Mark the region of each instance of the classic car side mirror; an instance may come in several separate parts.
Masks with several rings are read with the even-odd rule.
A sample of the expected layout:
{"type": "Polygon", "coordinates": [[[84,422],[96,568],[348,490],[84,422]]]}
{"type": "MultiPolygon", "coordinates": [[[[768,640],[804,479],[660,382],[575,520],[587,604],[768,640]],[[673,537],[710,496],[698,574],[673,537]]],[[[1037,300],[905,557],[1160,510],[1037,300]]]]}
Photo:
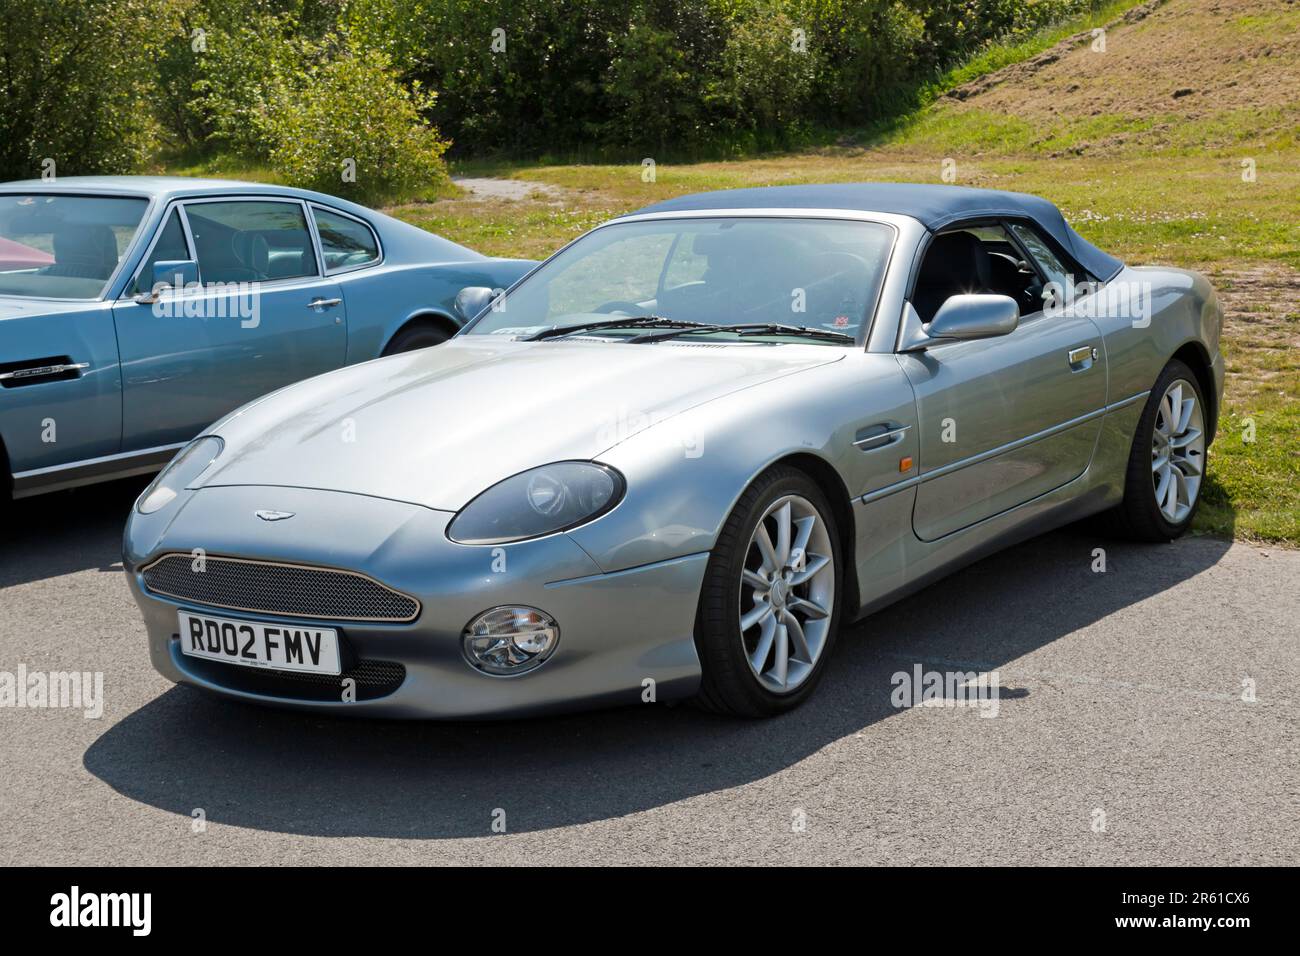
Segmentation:
{"type": "Polygon", "coordinates": [[[1008,296],[993,294],[960,294],[949,297],[940,307],[926,330],[930,339],[951,340],[967,340],[1002,336],[1014,331],[1018,327],[1019,308],[1015,300],[1008,296]]]}
{"type": "Polygon", "coordinates": [[[465,322],[474,319],[490,305],[495,297],[500,294],[501,290],[484,287],[471,286],[463,288],[457,295],[455,301],[455,308],[465,322]]]}
{"type": "Polygon", "coordinates": [[[193,260],[162,260],[154,263],[149,275],[150,281],[149,289],[136,295],[134,301],[141,304],[150,304],[158,301],[159,295],[157,289],[161,286],[172,288],[180,288],[190,285],[197,284],[199,276],[197,262],[193,260]]]}

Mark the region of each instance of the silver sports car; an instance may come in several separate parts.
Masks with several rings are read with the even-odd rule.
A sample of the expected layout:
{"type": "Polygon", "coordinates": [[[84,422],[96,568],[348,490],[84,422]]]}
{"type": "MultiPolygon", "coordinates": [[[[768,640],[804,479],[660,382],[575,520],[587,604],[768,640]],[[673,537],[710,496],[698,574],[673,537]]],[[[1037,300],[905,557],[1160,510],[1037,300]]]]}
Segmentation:
{"type": "Polygon", "coordinates": [[[236,698],[321,711],[402,717],[468,718],[690,697],[713,709],[746,716],[778,714],[808,698],[828,663],[838,628],[992,550],[1092,513],[1109,511],[1118,530],[1151,542],[1178,537],[1193,519],[1222,392],[1221,307],[1204,277],[1172,268],[1130,268],[1083,240],[1048,201],[1026,195],[942,186],[843,184],[742,190],[687,196],[608,222],[571,243],[505,293],[464,289],[459,305],[477,318],[445,345],[329,372],[259,399],[210,427],[139,497],[125,534],[125,570],[147,625],[152,662],[164,676],[236,698]]]}

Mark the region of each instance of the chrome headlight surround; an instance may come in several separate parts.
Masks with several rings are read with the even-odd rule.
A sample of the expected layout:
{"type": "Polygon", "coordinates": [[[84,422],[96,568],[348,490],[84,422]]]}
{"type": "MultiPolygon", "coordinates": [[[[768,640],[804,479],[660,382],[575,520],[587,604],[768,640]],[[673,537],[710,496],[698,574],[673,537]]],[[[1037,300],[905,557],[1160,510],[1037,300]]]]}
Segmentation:
{"type": "Polygon", "coordinates": [[[224,441],[216,436],[203,436],[193,441],[181,450],[137,499],[135,509],[142,515],[152,514],[169,504],[188,486],[192,483],[217,459],[224,449],[224,441]]]}
{"type": "Polygon", "coordinates": [[[447,537],[456,543],[470,545],[496,545],[538,538],[572,529],[604,515],[620,502],[626,490],[626,482],[619,472],[605,465],[588,461],[562,461],[530,469],[500,481],[475,497],[456,514],[447,527],[447,537]]]}

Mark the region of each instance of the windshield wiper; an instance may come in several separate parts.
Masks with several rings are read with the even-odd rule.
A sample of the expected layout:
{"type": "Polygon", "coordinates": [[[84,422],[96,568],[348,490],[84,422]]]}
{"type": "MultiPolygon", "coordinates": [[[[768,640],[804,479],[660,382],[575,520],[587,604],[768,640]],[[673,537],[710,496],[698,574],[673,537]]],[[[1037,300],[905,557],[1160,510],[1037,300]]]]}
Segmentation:
{"type": "Polygon", "coordinates": [[[741,336],[748,335],[776,334],[795,335],[856,343],[856,336],[845,333],[803,326],[775,323],[748,323],[736,325],[725,325],[721,324],[707,325],[698,324],[683,328],[674,328],[668,331],[642,334],[633,337],[628,341],[634,343],[663,341],[680,335],[704,332],[731,332],[741,336]]]}
{"type": "Polygon", "coordinates": [[[520,341],[537,341],[548,338],[563,336],[579,332],[611,329],[644,327],[659,328],[671,328],[677,331],[686,331],[711,327],[704,323],[685,321],[657,315],[633,316],[569,325],[549,326],[529,335],[522,337],[520,341]]]}

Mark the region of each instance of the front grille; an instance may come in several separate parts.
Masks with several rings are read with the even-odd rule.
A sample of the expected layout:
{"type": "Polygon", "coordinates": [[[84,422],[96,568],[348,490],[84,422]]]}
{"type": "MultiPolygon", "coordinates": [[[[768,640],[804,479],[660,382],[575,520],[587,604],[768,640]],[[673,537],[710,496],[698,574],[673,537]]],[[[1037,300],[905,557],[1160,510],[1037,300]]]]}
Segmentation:
{"type": "Polygon", "coordinates": [[[410,622],[420,613],[420,602],[358,573],[326,568],[207,556],[195,571],[195,559],[189,554],[167,554],[142,570],[145,587],[154,594],[215,607],[249,612],[343,621],[410,622]]]}
{"type": "Polygon", "coordinates": [[[405,679],[406,671],[401,663],[376,660],[361,660],[353,667],[338,675],[311,674],[236,665],[190,657],[185,657],[186,669],[220,687],[280,699],[335,702],[343,700],[344,680],[355,680],[355,696],[358,701],[378,699],[394,692],[405,679]]]}

